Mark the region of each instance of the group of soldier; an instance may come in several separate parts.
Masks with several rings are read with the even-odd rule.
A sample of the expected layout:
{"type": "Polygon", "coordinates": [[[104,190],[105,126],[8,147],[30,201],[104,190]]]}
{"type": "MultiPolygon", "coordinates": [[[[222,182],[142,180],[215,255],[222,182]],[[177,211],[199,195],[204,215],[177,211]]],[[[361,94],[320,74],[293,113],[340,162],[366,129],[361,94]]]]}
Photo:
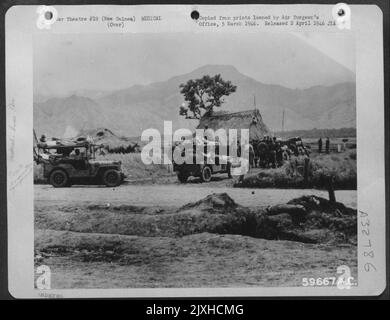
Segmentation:
{"type": "MultiPolygon", "coordinates": [[[[325,151],[328,155],[330,151],[330,140],[328,136],[325,141],[325,151]]],[[[318,141],[318,152],[321,153],[322,153],[323,143],[321,136],[318,141]]]]}
{"type": "Polygon", "coordinates": [[[253,147],[253,161],[251,158],[250,161],[252,166],[255,167],[259,166],[265,168],[270,167],[275,168],[279,166],[283,165],[284,161],[289,160],[293,156],[309,156],[309,151],[304,145],[301,138],[299,137],[292,138],[287,140],[283,140],[275,137],[266,136],[260,140],[253,140],[250,142],[253,147]]]}
{"type": "MultiPolygon", "coordinates": [[[[57,160],[55,159],[60,158],[63,160],[83,160],[85,156],[85,152],[81,152],[79,148],[76,148],[73,150],[60,145],[58,145],[58,148],[54,149],[57,151],[54,154],[50,153],[48,149],[44,148],[43,147],[43,152],[41,156],[42,156],[43,160],[57,160]]],[[[47,140],[46,136],[43,133],[39,140],[39,145],[44,146],[57,146],[57,141],[58,140],[47,140]]]]}
{"type": "MultiPolygon", "coordinates": [[[[249,162],[251,167],[274,168],[282,166],[284,162],[289,160],[293,157],[310,157],[310,146],[305,146],[301,137],[295,137],[284,140],[280,138],[268,136],[265,136],[261,139],[249,141],[249,162]]],[[[205,145],[205,153],[207,153],[207,145],[214,144],[215,148],[214,152],[219,155],[219,138],[214,136],[214,132],[206,126],[205,131],[204,138],[197,142],[205,145]]],[[[325,147],[324,149],[326,153],[330,153],[330,140],[328,136],[325,141],[325,147]]],[[[318,141],[318,152],[323,153],[323,141],[321,137],[318,141]]],[[[241,151],[241,146],[239,140],[237,140],[237,153],[240,158],[241,151]]],[[[185,143],[185,139],[183,136],[181,143],[185,143]]]]}
{"type": "MultiPolygon", "coordinates": [[[[265,168],[270,167],[274,168],[283,165],[283,161],[290,160],[292,156],[298,157],[301,156],[310,157],[310,150],[303,143],[301,137],[296,137],[285,140],[274,137],[266,136],[262,139],[249,141],[252,147],[252,152],[250,152],[250,160],[251,166],[255,167],[259,166],[265,168]]],[[[325,142],[325,153],[329,154],[330,150],[330,141],[329,137],[326,137],[325,142]]],[[[323,142],[321,137],[318,141],[318,152],[323,153],[323,142]]]]}

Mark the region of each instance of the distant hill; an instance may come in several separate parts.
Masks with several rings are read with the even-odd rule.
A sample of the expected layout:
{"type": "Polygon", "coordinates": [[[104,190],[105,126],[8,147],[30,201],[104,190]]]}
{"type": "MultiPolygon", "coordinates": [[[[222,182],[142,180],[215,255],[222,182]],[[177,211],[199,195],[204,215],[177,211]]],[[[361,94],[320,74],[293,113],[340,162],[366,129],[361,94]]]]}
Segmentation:
{"type": "Polygon", "coordinates": [[[99,98],[93,99],[75,95],[64,98],[53,98],[43,102],[34,103],[34,127],[39,134],[43,132],[49,135],[62,136],[70,125],[77,131],[102,127],[109,128],[119,135],[130,136],[140,136],[143,130],[150,128],[156,128],[162,130],[164,120],[173,120],[174,129],[184,127],[195,128],[197,121],[184,119],[178,112],[183,99],[179,91],[179,85],[190,79],[199,78],[206,74],[210,75],[221,74],[224,80],[229,80],[237,86],[237,91],[227,98],[220,110],[233,111],[239,111],[253,109],[254,95],[256,99],[256,106],[260,111],[267,126],[274,131],[281,131],[283,109],[285,113],[285,130],[352,127],[356,127],[355,82],[346,82],[331,86],[317,86],[305,89],[292,89],[281,86],[261,83],[241,73],[234,66],[216,65],[206,65],[187,74],[174,77],[167,80],[146,85],[138,85],[106,94],[99,98]]]}
{"type": "MultiPolygon", "coordinates": [[[[75,133],[85,129],[102,127],[104,123],[107,124],[107,120],[105,116],[105,108],[100,105],[92,99],[73,95],[66,98],[53,98],[41,103],[34,103],[34,108],[33,112],[34,120],[34,127],[37,133],[40,134],[44,133],[49,136],[62,137],[68,132],[75,133]]],[[[70,133],[68,137],[72,137],[70,133]]]]}

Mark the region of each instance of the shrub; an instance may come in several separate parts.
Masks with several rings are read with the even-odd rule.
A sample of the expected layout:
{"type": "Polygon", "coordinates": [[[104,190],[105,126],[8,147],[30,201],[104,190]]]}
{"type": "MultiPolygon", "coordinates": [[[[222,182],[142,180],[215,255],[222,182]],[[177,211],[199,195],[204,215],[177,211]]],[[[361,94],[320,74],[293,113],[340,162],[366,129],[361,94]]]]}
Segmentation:
{"type": "Polygon", "coordinates": [[[344,189],[353,190],[357,188],[356,151],[347,151],[347,153],[327,155],[325,154],[312,156],[310,163],[310,173],[308,183],[304,184],[303,173],[298,170],[294,169],[295,160],[298,160],[298,166],[303,166],[303,158],[293,159],[294,162],[286,162],[281,168],[263,170],[256,175],[251,175],[245,178],[242,184],[236,184],[237,187],[272,188],[310,188],[327,189],[330,177],[334,177],[334,187],[337,189],[344,189]]]}

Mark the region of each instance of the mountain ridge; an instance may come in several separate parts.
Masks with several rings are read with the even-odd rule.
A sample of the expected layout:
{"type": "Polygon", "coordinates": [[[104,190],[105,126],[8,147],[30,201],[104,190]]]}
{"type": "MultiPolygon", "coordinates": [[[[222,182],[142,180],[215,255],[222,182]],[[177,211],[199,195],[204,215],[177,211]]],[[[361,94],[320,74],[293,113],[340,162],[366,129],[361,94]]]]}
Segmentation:
{"type": "Polygon", "coordinates": [[[224,110],[229,112],[246,110],[254,107],[254,97],[256,97],[256,106],[260,111],[266,124],[275,131],[279,131],[281,124],[282,113],[285,112],[285,130],[321,128],[339,128],[346,125],[354,127],[356,123],[355,99],[355,82],[347,82],[331,85],[316,85],[312,87],[303,89],[292,89],[278,85],[262,83],[242,73],[232,65],[205,65],[186,74],[172,77],[166,80],[144,85],[134,85],[127,88],[112,91],[107,94],[95,99],[74,95],[63,98],[52,98],[44,102],[34,102],[34,125],[38,132],[44,132],[53,135],[57,130],[57,136],[61,136],[68,126],[74,126],[75,130],[92,129],[92,126],[109,128],[118,134],[126,136],[140,136],[143,130],[150,128],[162,129],[163,120],[172,120],[174,129],[185,127],[192,129],[196,126],[196,122],[187,120],[179,114],[179,107],[184,100],[180,93],[179,85],[191,79],[199,78],[206,74],[211,75],[220,74],[224,80],[229,80],[238,87],[236,92],[225,98],[225,102],[219,110],[224,110]]]}

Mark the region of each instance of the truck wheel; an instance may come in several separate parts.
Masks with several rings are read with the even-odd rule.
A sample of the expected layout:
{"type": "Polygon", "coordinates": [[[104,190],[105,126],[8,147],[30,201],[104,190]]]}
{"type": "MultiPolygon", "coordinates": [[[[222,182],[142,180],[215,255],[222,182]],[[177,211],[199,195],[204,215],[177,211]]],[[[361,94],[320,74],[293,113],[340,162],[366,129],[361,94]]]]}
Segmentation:
{"type": "Polygon", "coordinates": [[[210,167],[206,166],[202,169],[201,176],[201,180],[204,182],[209,182],[211,181],[212,173],[210,167]]]}
{"type": "Polygon", "coordinates": [[[232,178],[231,171],[231,164],[229,161],[227,164],[227,170],[228,178],[232,178]]]}
{"type": "Polygon", "coordinates": [[[68,175],[62,170],[55,170],[50,174],[49,181],[52,186],[57,188],[70,186],[68,175]]]}
{"type": "Polygon", "coordinates": [[[103,182],[106,186],[111,187],[115,187],[121,184],[121,176],[120,172],[114,169],[109,169],[105,171],[103,175],[103,182]]]}
{"type": "Polygon", "coordinates": [[[179,181],[182,183],[186,183],[188,179],[188,175],[182,172],[178,172],[177,176],[179,181]]]}

